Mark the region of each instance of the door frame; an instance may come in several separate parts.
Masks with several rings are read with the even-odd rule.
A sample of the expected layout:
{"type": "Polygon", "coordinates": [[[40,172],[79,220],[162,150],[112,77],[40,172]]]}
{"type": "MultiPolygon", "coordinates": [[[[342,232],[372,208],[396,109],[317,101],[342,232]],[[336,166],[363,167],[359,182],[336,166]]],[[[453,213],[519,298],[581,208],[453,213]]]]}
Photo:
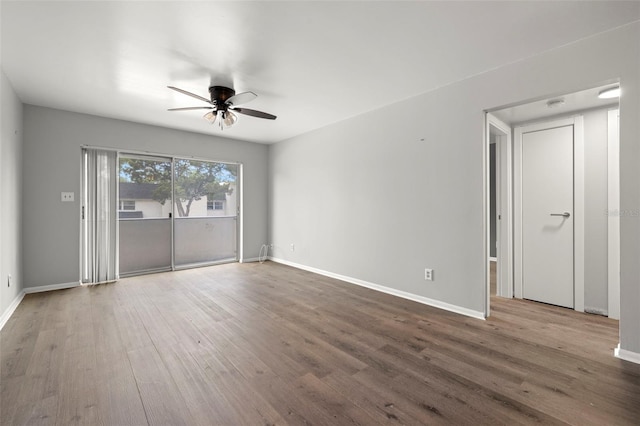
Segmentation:
{"type": "Polygon", "coordinates": [[[573,126],[574,134],[573,152],[574,172],[574,204],[573,208],[574,226],[574,310],[584,312],[584,253],[585,225],[584,221],[585,211],[584,160],[584,128],[582,115],[576,115],[568,118],[548,120],[526,125],[521,125],[514,128],[513,158],[514,230],[514,260],[513,264],[514,274],[514,297],[523,299],[522,267],[523,261],[522,238],[522,134],[530,132],[566,126],[573,126]]]}
{"type": "Polygon", "coordinates": [[[608,219],[607,233],[608,245],[608,317],[615,319],[620,319],[620,219],[621,215],[620,210],[620,157],[619,134],[619,107],[617,108],[608,110],[608,136],[607,140],[608,152],[607,160],[608,162],[608,209],[607,213],[608,219]]]}
{"type": "Polygon", "coordinates": [[[172,271],[186,270],[200,267],[204,267],[236,262],[240,263],[244,263],[242,238],[243,234],[243,220],[241,220],[241,216],[243,205],[243,163],[232,161],[212,160],[199,157],[192,157],[175,155],[171,156],[172,166],[172,190],[171,188],[172,198],[175,194],[175,160],[191,160],[204,162],[217,163],[232,164],[237,166],[236,187],[235,191],[236,195],[236,228],[235,234],[236,242],[236,251],[234,260],[224,260],[200,262],[183,265],[175,265],[175,219],[177,219],[175,212],[175,200],[172,200],[172,219],[171,223],[172,239],[172,271]]]}
{"type": "MultiPolygon", "coordinates": [[[[487,149],[487,160],[488,158],[488,149],[491,142],[491,128],[496,129],[499,134],[496,138],[496,183],[497,189],[496,194],[497,224],[496,253],[497,265],[496,276],[497,280],[496,287],[496,295],[500,297],[513,298],[513,209],[512,186],[512,131],[511,127],[490,113],[486,113],[486,132],[485,137],[487,149]]],[[[489,234],[490,230],[487,221],[486,228],[487,271],[486,282],[486,315],[489,316],[490,310],[490,284],[489,267],[490,239],[489,234]]],[[[490,204],[485,196],[487,205],[486,217],[488,222],[490,204]]],[[[486,196],[489,196],[489,178],[487,174],[486,196]]],[[[487,165],[487,173],[489,173],[489,169],[487,165]]]]}

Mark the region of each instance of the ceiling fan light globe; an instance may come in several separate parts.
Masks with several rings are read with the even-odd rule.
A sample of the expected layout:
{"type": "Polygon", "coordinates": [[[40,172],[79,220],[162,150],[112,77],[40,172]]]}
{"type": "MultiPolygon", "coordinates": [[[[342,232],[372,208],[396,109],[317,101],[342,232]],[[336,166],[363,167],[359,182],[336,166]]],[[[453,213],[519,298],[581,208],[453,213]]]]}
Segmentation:
{"type": "Polygon", "coordinates": [[[211,124],[213,124],[216,120],[217,115],[217,111],[209,111],[202,117],[204,118],[211,124]]]}
{"type": "Polygon", "coordinates": [[[224,113],[224,124],[228,127],[230,127],[235,124],[237,120],[237,116],[230,111],[228,111],[224,113]]]}

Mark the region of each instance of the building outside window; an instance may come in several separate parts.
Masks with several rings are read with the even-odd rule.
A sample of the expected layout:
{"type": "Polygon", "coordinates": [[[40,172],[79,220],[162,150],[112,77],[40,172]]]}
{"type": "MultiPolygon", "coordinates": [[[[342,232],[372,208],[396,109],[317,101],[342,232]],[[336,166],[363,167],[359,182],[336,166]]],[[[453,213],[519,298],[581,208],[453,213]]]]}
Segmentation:
{"type": "Polygon", "coordinates": [[[207,203],[207,209],[210,210],[223,210],[224,208],[224,201],[220,200],[208,200],[207,203]]]}
{"type": "Polygon", "coordinates": [[[120,210],[127,210],[131,211],[135,210],[135,200],[120,200],[120,210]]]}

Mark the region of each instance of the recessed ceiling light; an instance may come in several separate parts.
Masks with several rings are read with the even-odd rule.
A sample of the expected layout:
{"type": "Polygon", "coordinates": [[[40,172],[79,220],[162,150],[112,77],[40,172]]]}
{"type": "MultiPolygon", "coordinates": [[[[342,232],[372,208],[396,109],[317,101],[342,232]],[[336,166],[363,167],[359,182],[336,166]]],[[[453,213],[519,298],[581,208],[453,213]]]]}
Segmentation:
{"type": "Polygon", "coordinates": [[[547,102],[547,107],[549,108],[553,108],[558,107],[564,104],[565,102],[564,98],[560,98],[556,99],[550,100],[547,102]]]}
{"type": "Polygon", "coordinates": [[[597,98],[604,99],[616,98],[620,96],[620,88],[620,86],[613,87],[600,91],[597,98]]]}

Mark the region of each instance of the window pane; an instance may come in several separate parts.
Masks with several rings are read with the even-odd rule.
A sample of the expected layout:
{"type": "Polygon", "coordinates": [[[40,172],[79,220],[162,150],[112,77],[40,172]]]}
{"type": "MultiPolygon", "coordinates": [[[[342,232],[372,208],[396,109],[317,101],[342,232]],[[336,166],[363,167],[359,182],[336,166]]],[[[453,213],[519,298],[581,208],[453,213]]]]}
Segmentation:
{"type": "Polygon", "coordinates": [[[142,156],[120,157],[119,173],[119,269],[122,276],[145,272],[171,269],[171,161],[142,156]]]}
{"type": "Polygon", "coordinates": [[[174,184],[174,202],[175,220],[174,224],[175,262],[176,266],[236,259],[237,235],[237,179],[238,165],[183,159],[175,159],[174,164],[175,179],[174,184]]]}
{"type": "Polygon", "coordinates": [[[201,217],[199,218],[176,218],[174,227],[175,233],[175,265],[184,265],[225,260],[236,260],[236,217],[201,217]]]}
{"type": "Polygon", "coordinates": [[[119,215],[120,219],[131,219],[168,218],[171,211],[171,162],[141,157],[120,157],[119,186],[120,210],[119,215]]]}
{"type": "Polygon", "coordinates": [[[142,272],[171,269],[171,219],[121,219],[119,233],[119,267],[120,275],[124,276],[142,272]]]}
{"type": "Polygon", "coordinates": [[[183,159],[176,159],[174,164],[175,176],[175,190],[175,210],[176,218],[191,217],[224,216],[236,216],[237,200],[236,187],[238,166],[234,164],[221,163],[183,159]]]}

